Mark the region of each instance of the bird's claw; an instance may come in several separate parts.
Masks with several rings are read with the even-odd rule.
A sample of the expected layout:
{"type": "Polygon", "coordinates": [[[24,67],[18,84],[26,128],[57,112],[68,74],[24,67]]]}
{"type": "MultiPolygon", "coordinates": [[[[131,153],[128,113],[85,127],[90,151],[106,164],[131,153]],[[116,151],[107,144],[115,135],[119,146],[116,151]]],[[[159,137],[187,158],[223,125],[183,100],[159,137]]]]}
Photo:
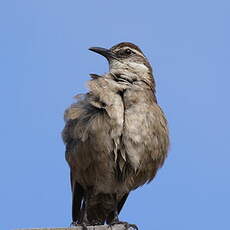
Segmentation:
{"type": "Polygon", "coordinates": [[[76,227],[78,225],[77,222],[73,221],[70,225],[70,227],[76,227]]]}
{"type": "Polygon", "coordinates": [[[87,229],[87,224],[83,222],[84,223],[78,223],[74,221],[70,224],[70,227],[76,227],[81,226],[83,230],[87,230],[88,228],[87,229]]]}
{"type": "Polygon", "coordinates": [[[111,227],[117,224],[121,224],[124,225],[124,226],[126,230],[130,230],[130,228],[132,228],[136,230],[138,230],[138,227],[134,224],[129,224],[128,222],[122,221],[115,221],[111,223],[110,226],[111,227]]]}

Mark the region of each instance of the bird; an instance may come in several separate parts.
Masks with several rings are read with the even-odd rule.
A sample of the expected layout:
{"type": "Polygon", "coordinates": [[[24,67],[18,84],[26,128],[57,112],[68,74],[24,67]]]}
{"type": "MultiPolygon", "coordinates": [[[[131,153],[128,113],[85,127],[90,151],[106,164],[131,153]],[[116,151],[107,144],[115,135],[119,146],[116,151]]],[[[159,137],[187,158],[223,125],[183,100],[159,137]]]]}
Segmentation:
{"type": "Polygon", "coordinates": [[[89,93],[76,96],[77,101],[67,108],[64,115],[65,123],[62,135],[66,148],[65,156],[70,168],[70,177],[72,193],[72,225],[82,225],[86,230],[88,225],[119,224],[124,224],[127,230],[130,226],[137,229],[136,225],[119,220],[119,214],[125,203],[130,192],[147,183],[151,182],[155,176],[159,168],[161,168],[167,156],[169,147],[169,135],[168,124],[164,113],[158,104],[156,96],[156,86],[151,65],[147,58],[138,46],[130,42],[122,42],[109,48],[92,47],[88,49],[107,58],[109,65],[109,72],[103,75],[91,74],[91,78],[88,82],[89,93]]]}

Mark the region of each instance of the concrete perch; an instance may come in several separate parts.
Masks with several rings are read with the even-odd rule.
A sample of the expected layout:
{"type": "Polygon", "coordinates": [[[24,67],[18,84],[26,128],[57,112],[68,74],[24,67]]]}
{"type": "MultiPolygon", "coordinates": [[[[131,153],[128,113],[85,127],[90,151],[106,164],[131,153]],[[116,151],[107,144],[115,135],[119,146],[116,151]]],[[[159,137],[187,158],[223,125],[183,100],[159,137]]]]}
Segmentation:
{"type": "MultiPolygon", "coordinates": [[[[107,225],[101,225],[91,226],[87,226],[87,229],[90,230],[126,230],[125,226],[121,224],[117,224],[112,226],[111,227],[107,225]]],[[[36,228],[20,229],[16,229],[19,230],[83,230],[83,227],[81,226],[75,226],[77,227],[72,227],[56,228],[36,228]]],[[[133,230],[132,226],[131,228],[130,226],[129,230],[133,230]]]]}

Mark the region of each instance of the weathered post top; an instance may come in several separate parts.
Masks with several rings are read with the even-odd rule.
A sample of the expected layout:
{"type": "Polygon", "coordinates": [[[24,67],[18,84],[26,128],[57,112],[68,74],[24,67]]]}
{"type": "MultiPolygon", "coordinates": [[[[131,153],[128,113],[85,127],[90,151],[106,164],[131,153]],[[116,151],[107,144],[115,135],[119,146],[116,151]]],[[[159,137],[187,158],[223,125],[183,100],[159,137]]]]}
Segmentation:
{"type": "MultiPolygon", "coordinates": [[[[89,226],[87,226],[87,230],[127,230],[125,226],[122,224],[116,224],[112,226],[105,225],[89,226]]],[[[74,226],[76,227],[71,227],[55,228],[39,228],[17,229],[18,230],[83,230],[83,227],[81,226],[74,226]]],[[[133,230],[132,226],[131,228],[130,226],[129,230],[133,230]]]]}

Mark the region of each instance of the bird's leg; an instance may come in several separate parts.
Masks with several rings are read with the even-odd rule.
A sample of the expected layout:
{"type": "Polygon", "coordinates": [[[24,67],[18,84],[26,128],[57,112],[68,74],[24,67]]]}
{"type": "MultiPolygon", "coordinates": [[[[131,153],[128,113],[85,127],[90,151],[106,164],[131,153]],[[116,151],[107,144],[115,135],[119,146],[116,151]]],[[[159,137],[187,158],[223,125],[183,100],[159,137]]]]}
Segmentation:
{"type": "Polygon", "coordinates": [[[90,225],[90,224],[87,217],[88,203],[89,195],[87,191],[86,194],[85,194],[81,210],[81,216],[79,222],[73,222],[72,221],[71,226],[82,226],[83,230],[87,230],[87,226],[90,225]]]}
{"type": "Polygon", "coordinates": [[[70,226],[71,227],[73,227],[82,226],[83,230],[87,230],[87,225],[89,225],[88,222],[87,216],[86,201],[84,200],[82,205],[81,212],[81,219],[77,222],[78,221],[73,221],[70,226]]]}
{"type": "Polygon", "coordinates": [[[110,222],[110,226],[112,226],[116,224],[123,224],[126,230],[131,229],[129,228],[134,228],[132,229],[138,230],[138,227],[134,224],[129,224],[129,223],[124,221],[120,221],[118,217],[118,203],[117,194],[113,194],[115,201],[114,213],[114,217],[112,221],[110,222]]]}
{"type": "Polygon", "coordinates": [[[87,230],[87,225],[91,225],[90,224],[88,220],[87,214],[88,206],[89,194],[87,191],[86,193],[83,206],[83,213],[82,220],[81,224],[83,228],[83,230],[87,230]]]}
{"type": "Polygon", "coordinates": [[[112,197],[113,195],[114,203],[113,218],[110,223],[110,225],[113,225],[119,222],[118,213],[118,205],[117,198],[117,194],[113,194],[112,197]]]}

